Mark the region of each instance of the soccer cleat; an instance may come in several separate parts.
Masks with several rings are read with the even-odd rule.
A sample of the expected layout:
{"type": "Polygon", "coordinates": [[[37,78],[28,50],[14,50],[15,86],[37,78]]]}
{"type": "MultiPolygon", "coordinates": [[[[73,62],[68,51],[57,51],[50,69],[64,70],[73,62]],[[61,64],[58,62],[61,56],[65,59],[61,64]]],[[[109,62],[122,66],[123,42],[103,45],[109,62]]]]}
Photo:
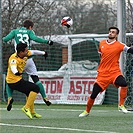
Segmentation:
{"type": "Polygon", "coordinates": [[[40,114],[34,113],[33,112],[32,117],[37,118],[42,118],[42,116],[40,114]]]}
{"type": "Polygon", "coordinates": [[[118,105],[118,110],[124,113],[128,113],[127,109],[123,106],[125,105],[120,105],[119,107],[118,105]]]}
{"type": "Polygon", "coordinates": [[[80,114],[79,117],[85,117],[89,115],[89,114],[86,110],[80,114]]]}
{"type": "Polygon", "coordinates": [[[46,98],[43,99],[47,106],[50,106],[51,104],[51,102],[46,98]]]}
{"type": "Polygon", "coordinates": [[[32,116],[29,108],[27,109],[26,110],[25,105],[22,109],[23,112],[31,119],[32,119],[32,116]]]}
{"type": "Polygon", "coordinates": [[[13,101],[14,101],[12,97],[10,98],[8,98],[8,99],[7,111],[10,111],[11,110],[13,101]]]}

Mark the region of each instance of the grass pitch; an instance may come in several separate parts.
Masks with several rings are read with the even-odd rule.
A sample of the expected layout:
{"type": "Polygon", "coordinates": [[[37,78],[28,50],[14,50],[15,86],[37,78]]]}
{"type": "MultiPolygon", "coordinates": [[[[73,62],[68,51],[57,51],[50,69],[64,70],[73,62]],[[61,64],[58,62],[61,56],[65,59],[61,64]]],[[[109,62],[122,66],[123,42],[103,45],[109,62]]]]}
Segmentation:
{"type": "Polygon", "coordinates": [[[38,119],[34,118],[35,119],[29,119],[21,110],[22,106],[23,107],[22,103],[21,105],[14,104],[12,110],[7,112],[6,108],[6,104],[0,104],[0,133],[52,133],[102,133],[133,133],[133,112],[132,112],[125,114],[121,113],[123,112],[118,112],[116,104],[115,106],[105,105],[94,105],[89,116],[88,117],[80,118],[78,116],[81,112],[85,110],[85,105],[50,105],[52,106],[40,105],[36,104],[35,106],[36,112],[42,115],[42,118],[38,119]]]}

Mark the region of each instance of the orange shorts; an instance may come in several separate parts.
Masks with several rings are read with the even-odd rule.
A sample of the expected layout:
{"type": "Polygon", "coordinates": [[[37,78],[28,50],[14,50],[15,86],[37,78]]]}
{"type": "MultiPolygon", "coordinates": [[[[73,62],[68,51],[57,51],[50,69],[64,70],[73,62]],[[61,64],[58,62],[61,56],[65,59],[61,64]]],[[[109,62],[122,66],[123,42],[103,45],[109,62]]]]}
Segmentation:
{"type": "Polygon", "coordinates": [[[114,86],[118,88],[120,86],[116,86],[114,83],[117,77],[121,75],[123,76],[123,74],[119,71],[113,73],[107,72],[109,73],[101,73],[99,72],[96,78],[96,82],[94,83],[96,83],[101,87],[103,91],[107,89],[106,88],[110,85],[108,84],[113,84],[114,86]]]}

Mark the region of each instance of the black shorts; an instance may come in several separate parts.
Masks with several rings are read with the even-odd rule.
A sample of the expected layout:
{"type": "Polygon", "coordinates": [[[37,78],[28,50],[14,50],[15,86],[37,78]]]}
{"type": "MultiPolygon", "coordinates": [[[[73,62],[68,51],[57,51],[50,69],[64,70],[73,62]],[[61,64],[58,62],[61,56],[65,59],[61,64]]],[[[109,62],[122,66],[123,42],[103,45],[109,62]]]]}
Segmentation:
{"type": "Polygon", "coordinates": [[[8,83],[8,85],[12,90],[16,90],[25,94],[27,95],[25,96],[29,96],[30,91],[32,91],[38,93],[39,93],[40,88],[39,87],[39,86],[34,83],[27,81],[26,81],[23,79],[21,79],[21,80],[15,83],[8,83]]]}

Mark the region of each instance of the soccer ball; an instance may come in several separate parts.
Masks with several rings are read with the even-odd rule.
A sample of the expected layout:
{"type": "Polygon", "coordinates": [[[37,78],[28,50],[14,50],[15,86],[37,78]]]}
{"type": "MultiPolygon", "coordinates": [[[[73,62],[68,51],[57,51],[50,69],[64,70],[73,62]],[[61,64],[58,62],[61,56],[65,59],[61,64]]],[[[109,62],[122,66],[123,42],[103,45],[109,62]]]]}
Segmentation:
{"type": "Polygon", "coordinates": [[[66,26],[68,28],[73,24],[73,20],[69,17],[64,17],[61,21],[61,25],[64,26],[66,26]]]}

